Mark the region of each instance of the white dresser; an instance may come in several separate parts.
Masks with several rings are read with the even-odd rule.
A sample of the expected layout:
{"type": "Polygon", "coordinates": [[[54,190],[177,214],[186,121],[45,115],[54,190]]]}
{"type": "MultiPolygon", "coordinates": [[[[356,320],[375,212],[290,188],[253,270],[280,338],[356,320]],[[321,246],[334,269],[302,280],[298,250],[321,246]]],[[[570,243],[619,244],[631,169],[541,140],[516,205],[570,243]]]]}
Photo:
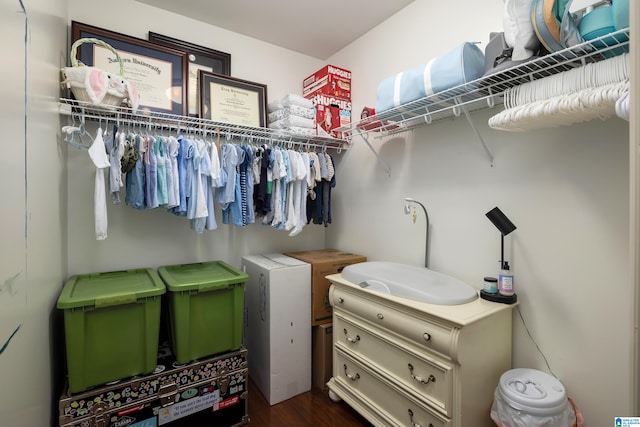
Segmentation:
{"type": "Polygon", "coordinates": [[[470,427],[495,426],[490,418],[490,408],[493,401],[493,395],[501,374],[511,368],[512,328],[512,305],[493,303],[480,299],[464,304],[451,306],[427,304],[366,290],[342,278],[340,274],[326,276],[331,281],[330,300],[333,310],[333,376],[328,384],[330,397],[335,401],[342,399],[376,426],[451,427],[470,427]]]}

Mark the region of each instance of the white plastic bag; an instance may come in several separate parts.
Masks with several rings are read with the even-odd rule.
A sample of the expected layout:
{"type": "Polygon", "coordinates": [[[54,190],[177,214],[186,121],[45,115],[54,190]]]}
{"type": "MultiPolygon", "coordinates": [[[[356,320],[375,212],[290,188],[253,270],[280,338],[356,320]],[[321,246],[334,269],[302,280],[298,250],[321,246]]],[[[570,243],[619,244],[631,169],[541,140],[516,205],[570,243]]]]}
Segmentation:
{"type": "Polygon", "coordinates": [[[561,413],[549,416],[545,415],[533,415],[523,411],[514,408],[507,403],[500,397],[498,393],[495,393],[495,397],[491,409],[490,417],[498,425],[504,427],[572,427],[576,425],[576,417],[572,405],[569,403],[561,413]]]}

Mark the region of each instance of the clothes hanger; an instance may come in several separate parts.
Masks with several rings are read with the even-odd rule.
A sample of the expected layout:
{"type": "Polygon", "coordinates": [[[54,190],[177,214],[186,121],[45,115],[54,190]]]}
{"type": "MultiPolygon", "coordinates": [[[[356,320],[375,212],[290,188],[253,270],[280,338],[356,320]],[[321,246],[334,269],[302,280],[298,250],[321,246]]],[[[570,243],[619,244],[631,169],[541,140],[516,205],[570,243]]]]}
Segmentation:
{"type": "Polygon", "coordinates": [[[615,57],[533,81],[506,90],[504,98],[505,110],[489,119],[489,126],[495,129],[521,131],[552,127],[591,120],[598,118],[604,119],[615,114],[615,104],[629,87],[629,62],[628,53],[615,57]]]}
{"type": "Polygon", "coordinates": [[[84,110],[80,113],[72,113],[72,126],[65,126],[61,129],[66,135],[64,141],[78,148],[89,148],[93,140],[89,134],[86,130],[85,125],[85,121],[84,110]],[[89,143],[86,143],[84,138],[85,136],[89,139],[89,143]],[[79,142],[76,140],[76,136],[79,138],[79,142]]]}

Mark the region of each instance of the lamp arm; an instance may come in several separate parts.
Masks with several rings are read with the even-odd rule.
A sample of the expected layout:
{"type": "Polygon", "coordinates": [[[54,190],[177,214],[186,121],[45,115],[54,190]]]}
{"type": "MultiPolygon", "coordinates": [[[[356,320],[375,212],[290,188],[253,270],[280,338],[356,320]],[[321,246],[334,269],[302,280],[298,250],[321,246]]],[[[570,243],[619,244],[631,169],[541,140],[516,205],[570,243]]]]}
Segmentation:
{"type": "Polygon", "coordinates": [[[500,269],[502,269],[504,265],[504,235],[505,234],[501,233],[501,256],[500,265],[500,269]]]}
{"type": "Polygon", "coordinates": [[[414,199],[410,198],[405,198],[406,201],[411,203],[415,203],[419,205],[422,209],[424,212],[426,220],[426,226],[425,249],[425,267],[429,268],[428,267],[429,240],[429,233],[430,223],[428,213],[426,207],[420,202],[414,199]]]}

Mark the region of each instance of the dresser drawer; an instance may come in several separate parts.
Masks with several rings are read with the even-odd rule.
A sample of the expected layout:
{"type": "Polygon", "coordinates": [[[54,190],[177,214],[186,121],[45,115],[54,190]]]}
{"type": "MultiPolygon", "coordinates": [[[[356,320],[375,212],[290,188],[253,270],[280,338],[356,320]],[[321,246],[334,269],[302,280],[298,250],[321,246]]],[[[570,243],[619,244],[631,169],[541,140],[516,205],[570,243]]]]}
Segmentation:
{"type": "Polygon", "coordinates": [[[360,323],[356,320],[344,315],[337,310],[334,314],[333,334],[336,347],[352,355],[366,364],[371,364],[373,370],[379,371],[381,376],[385,377],[410,393],[417,399],[425,401],[431,406],[435,407],[445,415],[451,417],[453,410],[453,365],[429,359],[426,352],[421,352],[405,346],[396,339],[360,323]]]}
{"type": "Polygon", "coordinates": [[[452,360],[457,359],[455,353],[458,330],[451,326],[439,323],[432,319],[413,316],[401,307],[396,307],[388,303],[381,303],[382,299],[372,295],[360,296],[333,285],[330,292],[332,304],[336,310],[343,310],[368,321],[397,335],[411,341],[420,347],[437,353],[452,360]]]}
{"type": "Polygon", "coordinates": [[[387,419],[390,425],[405,426],[438,427],[447,427],[452,426],[451,420],[441,415],[415,400],[381,378],[377,374],[337,348],[335,354],[334,377],[331,381],[339,383],[341,387],[348,388],[351,394],[359,397],[378,412],[382,418],[387,419]]]}

